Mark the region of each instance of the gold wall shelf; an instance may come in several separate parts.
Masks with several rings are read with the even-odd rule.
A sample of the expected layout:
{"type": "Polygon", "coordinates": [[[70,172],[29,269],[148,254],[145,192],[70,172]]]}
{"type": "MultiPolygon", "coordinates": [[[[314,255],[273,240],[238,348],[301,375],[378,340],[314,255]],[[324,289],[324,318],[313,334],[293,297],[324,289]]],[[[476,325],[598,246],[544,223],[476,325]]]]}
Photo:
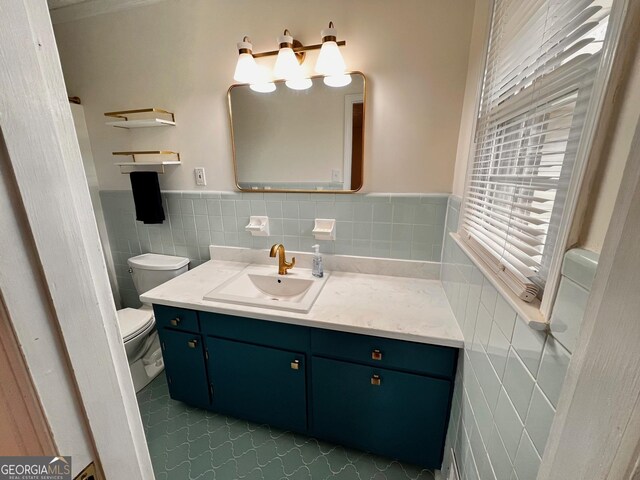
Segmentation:
{"type": "Polygon", "coordinates": [[[112,152],[113,155],[118,156],[130,156],[134,160],[130,162],[118,162],[114,164],[120,168],[121,173],[125,174],[137,171],[154,171],[160,173],[165,173],[165,166],[172,166],[181,165],[180,155],[178,152],[157,150],[155,151],[128,151],[112,152]],[[176,159],[166,160],[137,161],[136,157],[141,155],[160,156],[174,156],[176,159]]]}
{"type": "Polygon", "coordinates": [[[122,151],[112,152],[113,155],[118,156],[131,156],[136,163],[136,155],[175,155],[179,163],[180,159],[180,153],[176,152],[164,150],[151,150],[149,151],[122,151]]]}
{"type": "Polygon", "coordinates": [[[104,113],[105,116],[120,119],[116,121],[106,122],[107,125],[115,127],[128,129],[135,128],[162,127],[167,126],[175,126],[175,114],[163,109],[155,108],[133,109],[132,110],[108,112],[104,113]],[[159,114],[150,118],[144,116],[144,114],[159,114]],[[143,115],[143,118],[129,118],[139,116],[143,115]],[[162,118],[162,116],[171,118],[162,118]]]}

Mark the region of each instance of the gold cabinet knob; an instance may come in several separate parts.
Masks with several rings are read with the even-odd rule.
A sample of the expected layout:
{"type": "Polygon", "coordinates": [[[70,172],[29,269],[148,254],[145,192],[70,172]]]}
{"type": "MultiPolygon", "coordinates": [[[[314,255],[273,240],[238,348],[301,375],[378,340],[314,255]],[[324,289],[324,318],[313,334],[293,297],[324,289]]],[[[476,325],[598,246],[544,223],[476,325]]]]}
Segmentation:
{"type": "Polygon", "coordinates": [[[378,386],[382,385],[381,384],[381,380],[380,375],[376,374],[373,374],[371,378],[371,385],[378,386]]]}
{"type": "Polygon", "coordinates": [[[178,317],[177,317],[170,320],[170,324],[173,326],[178,326],[181,321],[182,320],[178,317]]]}
{"type": "Polygon", "coordinates": [[[378,349],[374,349],[371,354],[371,358],[374,360],[382,360],[382,352],[378,349]]]}
{"type": "Polygon", "coordinates": [[[300,361],[296,359],[290,363],[290,368],[294,370],[299,370],[300,365],[300,361]]]}
{"type": "Polygon", "coordinates": [[[194,349],[197,348],[198,342],[196,339],[194,339],[187,342],[189,347],[190,348],[194,349]]]}

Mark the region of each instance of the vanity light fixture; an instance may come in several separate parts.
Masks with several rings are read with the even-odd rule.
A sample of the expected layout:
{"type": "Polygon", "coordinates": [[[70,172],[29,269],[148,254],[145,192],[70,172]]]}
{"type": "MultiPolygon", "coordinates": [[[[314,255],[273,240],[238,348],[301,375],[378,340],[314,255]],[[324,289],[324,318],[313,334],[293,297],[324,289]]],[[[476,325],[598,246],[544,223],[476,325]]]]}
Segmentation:
{"type": "Polygon", "coordinates": [[[351,84],[351,75],[345,74],[346,66],[336,42],[337,32],[331,21],[328,28],[321,31],[322,45],[315,69],[317,73],[325,75],[323,82],[330,87],[342,87],[351,84]]]}
{"type": "Polygon", "coordinates": [[[341,87],[351,84],[352,79],[350,74],[342,74],[340,75],[324,76],[323,81],[328,87],[341,87]]]}
{"type": "Polygon", "coordinates": [[[321,50],[318,59],[315,70],[325,76],[324,83],[332,87],[341,87],[347,85],[351,82],[351,76],[345,73],[346,67],[338,47],[346,45],[346,41],[337,41],[333,22],[329,22],[329,28],[322,30],[322,43],[305,46],[295,40],[288,29],[278,38],[279,50],[257,53],[253,53],[249,38],[245,36],[242,42],[238,43],[239,56],[234,77],[236,81],[250,84],[250,88],[254,91],[264,93],[272,92],[277,88],[267,72],[262,72],[255,62],[255,58],[277,55],[273,75],[276,79],[284,79],[287,87],[296,90],[304,90],[310,88],[313,84],[312,80],[305,75],[302,65],[308,50],[321,50]]]}
{"type": "Polygon", "coordinates": [[[270,79],[270,73],[266,67],[260,66],[257,70],[258,74],[256,80],[250,84],[250,89],[256,92],[261,93],[270,93],[276,90],[276,86],[274,82],[270,79]]]}
{"type": "Polygon", "coordinates": [[[283,35],[278,38],[279,48],[276,61],[274,68],[274,75],[276,78],[283,79],[290,81],[299,80],[305,77],[301,65],[301,63],[304,59],[304,53],[301,57],[297,57],[293,50],[294,40],[289,31],[286,28],[283,35]]]}
{"type": "Polygon", "coordinates": [[[291,80],[286,80],[285,85],[289,88],[295,90],[305,90],[311,87],[313,83],[311,79],[307,77],[302,78],[291,80]]]}
{"type": "Polygon", "coordinates": [[[315,68],[316,72],[322,75],[329,76],[333,76],[344,75],[346,68],[345,63],[337,45],[336,40],[337,32],[332,22],[330,22],[328,28],[321,31],[322,44],[315,68]]]}
{"type": "Polygon", "coordinates": [[[252,54],[252,46],[249,37],[245,36],[242,42],[238,42],[237,47],[238,47],[239,55],[234,75],[234,80],[243,83],[253,83],[257,81],[258,77],[258,67],[252,54]]]}
{"type": "Polygon", "coordinates": [[[276,86],[275,83],[271,82],[267,82],[263,83],[260,83],[250,84],[250,89],[258,93],[270,93],[276,90],[276,86]]]}

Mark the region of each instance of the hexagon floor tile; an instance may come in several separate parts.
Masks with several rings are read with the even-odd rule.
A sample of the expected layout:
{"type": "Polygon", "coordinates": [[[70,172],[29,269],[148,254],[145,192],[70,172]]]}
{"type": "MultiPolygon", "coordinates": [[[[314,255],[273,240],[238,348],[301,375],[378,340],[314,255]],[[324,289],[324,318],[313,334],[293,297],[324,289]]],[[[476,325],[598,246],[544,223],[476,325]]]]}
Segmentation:
{"type": "Polygon", "coordinates": [[[301,435],[283,431],[264,425],[260,425],[189,406],[169,398],[165,376],[162,374],[137,395],[156,480],[279,480],[284,479],[309,480],[434,480],[432,472],[415,466],[402,464],[389,459],[331,444],[301,435]]]}

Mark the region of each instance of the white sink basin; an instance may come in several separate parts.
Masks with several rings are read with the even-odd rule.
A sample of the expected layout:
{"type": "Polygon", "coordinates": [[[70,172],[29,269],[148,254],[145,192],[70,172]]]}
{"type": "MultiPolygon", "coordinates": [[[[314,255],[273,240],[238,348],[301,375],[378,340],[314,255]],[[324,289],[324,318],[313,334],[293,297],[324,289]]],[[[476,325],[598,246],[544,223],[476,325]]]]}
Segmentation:
{"type": "Polygon", "coordinates": [[[276,266],[267,266],[253,265],[247,267],[238,274],[206,294],[203,298],[207,300],[301,312],[308,312],[311,308],[327,280],[329,275],[326,271],[323,278],[313,277],[310,269],[294,268],[286,275],[278,275],[276,266]]]}

